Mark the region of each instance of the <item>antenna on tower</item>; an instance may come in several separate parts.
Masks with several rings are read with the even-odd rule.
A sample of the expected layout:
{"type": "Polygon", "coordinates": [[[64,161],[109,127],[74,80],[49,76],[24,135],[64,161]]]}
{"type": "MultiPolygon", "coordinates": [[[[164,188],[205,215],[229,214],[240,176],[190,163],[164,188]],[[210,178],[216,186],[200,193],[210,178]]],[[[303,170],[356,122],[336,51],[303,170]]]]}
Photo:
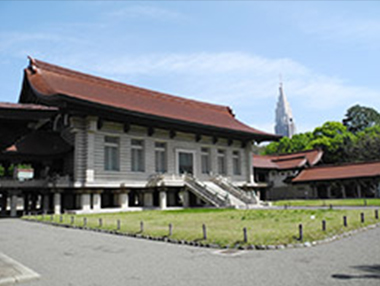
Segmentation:
{"type": "Polygon", "coordinates": [[[283,84],[282,77],[282,73],[280,73],[279,76],[279,83],[281,89],[283,84]]]}

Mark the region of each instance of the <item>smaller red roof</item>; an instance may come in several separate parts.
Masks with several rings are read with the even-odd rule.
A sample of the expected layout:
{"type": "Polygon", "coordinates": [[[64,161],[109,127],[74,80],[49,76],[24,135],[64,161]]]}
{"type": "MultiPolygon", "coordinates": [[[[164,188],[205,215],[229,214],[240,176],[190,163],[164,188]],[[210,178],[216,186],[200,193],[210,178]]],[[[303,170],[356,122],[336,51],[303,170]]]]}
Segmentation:
{"type": "Polygon", "coordinates": [[[300,183],[318,181],[329,181],[339,179],[363,178],[374,177],[380,177],[380,162],[364,162],[362,163],[357,163],[340,165],[332,166],[321,166],[303,170],[297,177],[292,180],[293,183],[300,183]]]}
{"type": "Polygon", "coordinates": [[[281,170],[301,168],[307,166],[313,166],[319,162],[323,154],[323,150],[319,150],[309,150],[290,154],[276,155],[264,155],[266,156],[258,155],[253,155],[253,164],[254,168],[269,169],[276,169],[281,170]]]}

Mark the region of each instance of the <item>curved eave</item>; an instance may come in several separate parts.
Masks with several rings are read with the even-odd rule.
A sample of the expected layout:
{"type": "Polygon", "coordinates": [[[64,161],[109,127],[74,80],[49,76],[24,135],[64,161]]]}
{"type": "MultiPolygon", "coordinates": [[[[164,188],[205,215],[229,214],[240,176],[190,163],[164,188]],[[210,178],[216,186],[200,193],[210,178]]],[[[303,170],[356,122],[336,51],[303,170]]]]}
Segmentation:
{"type": "Polygon", "coordinates": [[[216,135],[220,134],[226,136],[232,136],[240,140],[261,142],[266,141],[275,141],[280,140],[281,136],[263,133],[248,132],[234,129],[217,127],[218,126],[209,125],[159,116],[120,108],[91,101],[77,98],[64,94],[59,94],[55,93],[47,94],[42,93],[33,86],[28,77],[28,71],[25,70],[24,77],[23,90],[20,97],[20,101],[23,102],[28,101],[28,88],[35,95],[37,103],[43,103],[50,106],[57,106],[65,109],[67,103],[69,103],[89,108],[87,111],[88,115],[98,115],[94,109],[98,110],[102,110],[110,112],[108,115],[110,118],[115,117],[112,113],[115,112],[119,115],[125,115],[147,120],[151,123],[159,123],[177,125],[188,131],[189,128],[192,132],[201,134],[204,133],[211,133],[216,135]]]}

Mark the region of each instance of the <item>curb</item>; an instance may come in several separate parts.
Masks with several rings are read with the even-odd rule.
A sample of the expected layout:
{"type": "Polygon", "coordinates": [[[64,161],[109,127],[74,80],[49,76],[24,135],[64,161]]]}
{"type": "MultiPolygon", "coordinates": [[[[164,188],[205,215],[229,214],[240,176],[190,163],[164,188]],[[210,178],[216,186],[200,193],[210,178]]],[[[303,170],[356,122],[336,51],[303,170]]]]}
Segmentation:
{"type": "Polygon", "coordinates": [[[198,247],[217,249],[224,249],[247,250],[280,250],[296,248],[302,248],[315,246],[328,243],[352,236],[359,233],[378,227],[380,227],[380,223],[369,225],[365,227],[360,228],[329,237],[322,240],[313,241],[311,242],[307,241],[302,243],[289,244],[271,245],[245,245],[243,246],[238,244],[232,245],[222,246],[218,244],[208,243],[204,243],[197,241],[178,240],[167,237],[154,237],[149,235],[145,235],[133,233],[128,233],[122,232],[115,230],[108,230],[91,228],[80,226],[75,226],[46,221],[31,220],[27,219],[23,219],[24,221],[37,223],[67,228],[83,230],[97,232],[114,235],[125,236],[133,238],[144,239],[163,242],[168,243],[198,247]]]}

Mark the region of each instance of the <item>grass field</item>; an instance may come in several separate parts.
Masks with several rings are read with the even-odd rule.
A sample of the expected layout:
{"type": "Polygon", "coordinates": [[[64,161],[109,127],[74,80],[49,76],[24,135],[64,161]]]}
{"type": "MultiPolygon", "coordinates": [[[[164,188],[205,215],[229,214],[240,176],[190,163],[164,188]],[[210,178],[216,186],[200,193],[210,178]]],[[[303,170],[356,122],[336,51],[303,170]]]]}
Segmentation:
{"type": "MultiPolygon", "coordinates": [[[[147,211],[110,214],[75,215],[62,215],[62,224],[70,225],[73,216],[75,226],[82,226],[86,217],[88,228],[99,228],[99,219],[103,219],[101,228],[111,230],[117,230],[117,220],[120,220],[120,232],[148,235],[155,237],[164,237],[169,235],[169,224],[172,224],[172,234],[171,238],[180,240],[197,241],[204,243],[215,243],[222,246],[239,244],[272,245],[297,243],[298,231],[298,225],[302,223],[304,231],[304,241],[313,241],[318,240],[371,224],[376,223],[380,221],[375,219],[374,210],[296,210],[246,210],[224,209],[187,209],[175,211],[147,211]],[[207,240],[203,240],[202,224],[206,224],[207,234],[207,240]],[[243,243],[243,228],[247,228],[248,241],[243,243]],[[326,221],[327,227],[326,231],[321,230],[322,219],[326,221]],[[343,227],[343,216],[347,216],[348,227],[343,227]],[[361,211],[365,216],[365,223],[361,223],[360,218],[361,211]],[[143,221],[144,229],[142,234],[139,226],[143,221]]],[[[42,220],[48,221],[52,218],[55,223],[60,223],[61,216],[44,216],[23,217],[27,219],[42,220]]]]}
{"type": "Polygon", "coordinates": [[[380,206],[380,199],[327,199],[325,200],[282,200],[273,202],[274,207],[275,206],[282,206],[286,205],[291,206],[327,206],[331,205],[336,206],[380,206]]]}

